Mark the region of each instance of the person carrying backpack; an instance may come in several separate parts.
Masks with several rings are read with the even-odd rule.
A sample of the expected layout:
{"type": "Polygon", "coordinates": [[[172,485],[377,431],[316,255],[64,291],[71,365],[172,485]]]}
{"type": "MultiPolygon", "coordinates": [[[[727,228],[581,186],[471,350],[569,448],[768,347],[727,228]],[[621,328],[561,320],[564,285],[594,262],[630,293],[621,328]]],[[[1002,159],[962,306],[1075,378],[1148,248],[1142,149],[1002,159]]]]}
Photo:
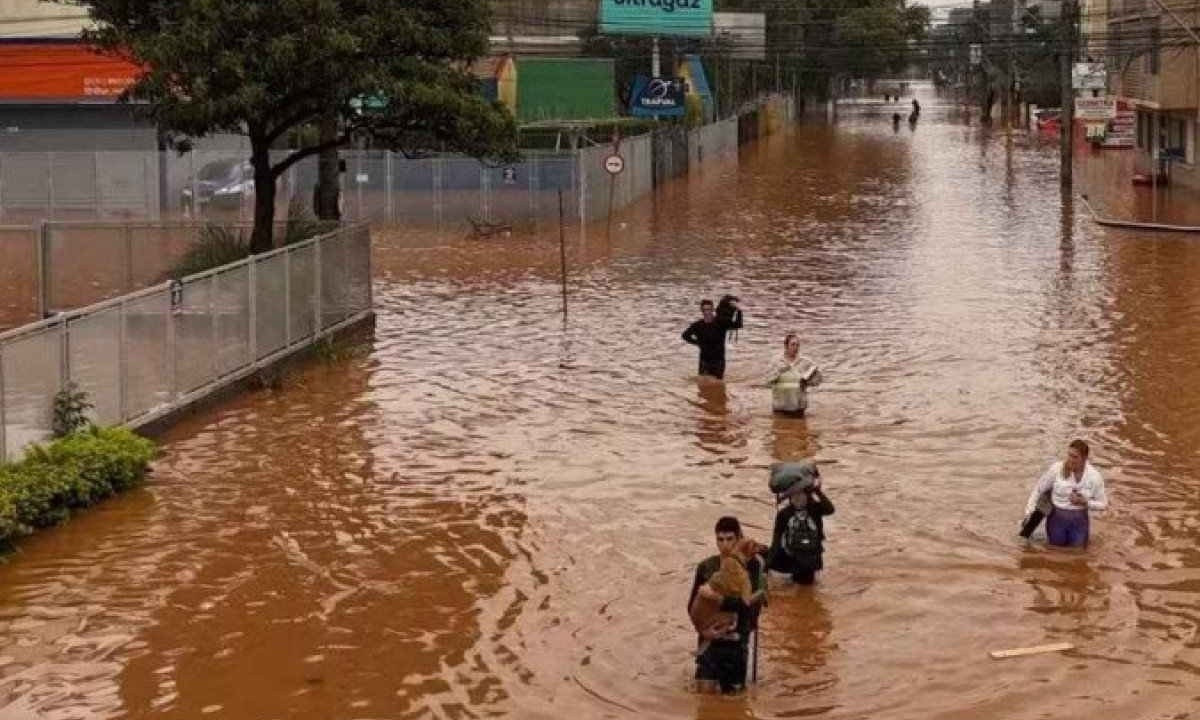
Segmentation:
{"type": "Polygon", "coordinates": [[[816,573],[824,567],[822,562],[824,534],[823,518],[835,513],[835,507],[822,490],[820,478],[814,467],[811,478],[791,485],[781,497],[787,502],[778,512],[775,520],[772,541],[767,556],[767,568],[774,571],[789,574],[797,584],[810,585],[815,582],[816,573]]]}
{"type": "Polygon", "coordinates": [[[682,340],[699,347],[699,361],[698,374],[723,380],[725,369],[725,349],[727,333],[743,328],[743,317],[736,297],[724,296],[719,309],[707,298],[700,303],[702,318],[691,324],[682,334],[682,340]]]}

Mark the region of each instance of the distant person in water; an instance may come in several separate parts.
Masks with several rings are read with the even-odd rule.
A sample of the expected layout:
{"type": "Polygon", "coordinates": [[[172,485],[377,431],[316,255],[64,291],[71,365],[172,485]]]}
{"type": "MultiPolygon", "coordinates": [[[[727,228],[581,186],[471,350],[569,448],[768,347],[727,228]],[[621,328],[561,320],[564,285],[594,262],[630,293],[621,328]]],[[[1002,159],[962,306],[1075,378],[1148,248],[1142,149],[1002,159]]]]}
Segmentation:
{"type": "Polygon", "coordinates": [[[900,125],[902,117],[900,113],[892,113],[892,123],[894,129],[898,129],[900,125]]]}
{"type": "Polygon", "coordinates": [[[772,404],[774,412],[788,415],[803,416],[807,408],[807,389],[819,385],[822,379],[818,366],[810,359],[799,354],[800,342],[799,337],[795,332],[785,335],[783,355],[772,365],[765,384],[772,389],[772,404]]]}
{"type": "Polygon", "coordinates": [[[1101,475],[1088,461],[1090,450],[1086,442],[1077,438],[1068,445],[1066,459],[1052,464],[1035,485],[1028,500],[1025,513],[1027,517],[1034,512],[1042,495],[1048,493],[1052,508],[1046,520],[1047,541],[1049,545],[1069,547],[1086,547],[1089,541],[1090,529],[1089,512],[1106,510],[1108,503],[1104,481],[1101,475]]]}
{"type": "Polygon", "coordinates": [[[921,112],[921,108],[920,104],[915,97],[912,101],[912,117],[919,116],[921,112]]]}
{"type": "Polygon", "coordinates": [[[723,379],[725,368],[725,351],[727,332],[743,327],[742,313],[737,299],[727,295],[722,304],[730,310],[718,314],[716,307],[711,300],[705,299],[700,304],[702,317],[690,325],[682,334],[683,340],[699,347],[699,356],[698,371],[700,375],[723,379]]]}

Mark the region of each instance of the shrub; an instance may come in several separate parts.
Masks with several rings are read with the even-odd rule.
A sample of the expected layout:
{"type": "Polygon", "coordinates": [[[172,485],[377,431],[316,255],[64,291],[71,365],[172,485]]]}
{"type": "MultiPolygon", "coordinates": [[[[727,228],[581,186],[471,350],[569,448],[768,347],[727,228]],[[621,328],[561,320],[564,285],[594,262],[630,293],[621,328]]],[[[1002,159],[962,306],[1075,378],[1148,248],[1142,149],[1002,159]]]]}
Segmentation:
{"type": "Polygon", "coordinates": [[[73,509],[87,507],[115,493],[132,487],[141,482],[156,451],[155,444],[123,428],[102,429],[92,426],[45,445],[31,447],[21,462],[0,464],[0,542],[7,544],[18,537],[65,520],[73,509]]]}
{"type": "Polygon", "coordinates": [[[180,260],[168,273],[168,279],[178,279],[241,260],[251,255],[248,237],[238,230],[230,227],[210,223],[201,228],[198,240],[188,250],[180,260]]]}
{"type": "Polygon", "coordinates": [[[55,437],[61,438],[80,430],[88,424],[87,412],[95,406],[88,399],[88,394],[80,390],[75,382],[71,381],[55,395],[53,407],[52,432],[55,437]]]}
{"type": "Polygon", "coordinates": [[[316,236],[331,232],[339,227],[339,222],[335,220],[318,220],[312,213],[306,204],[298,197],[294,197],[289,204],[288,216],[283,244],[288,245],[304,241],[316,236]]]}

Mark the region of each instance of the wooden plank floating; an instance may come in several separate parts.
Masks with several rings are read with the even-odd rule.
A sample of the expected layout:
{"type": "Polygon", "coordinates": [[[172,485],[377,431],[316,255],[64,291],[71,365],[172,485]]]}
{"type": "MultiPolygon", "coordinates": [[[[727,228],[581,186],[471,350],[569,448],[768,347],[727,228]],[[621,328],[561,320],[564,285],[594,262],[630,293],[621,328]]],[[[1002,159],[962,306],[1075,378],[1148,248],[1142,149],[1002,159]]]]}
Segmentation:
{"type": "Polygon", "coordinates": [[[992,659],[1002,659],[1054,652],[1058,652],[1075,649],[1075,647],[1072,643],[1066,642],[1055,643],[1029,647],[992,651],[989,654],[992,659]]]}

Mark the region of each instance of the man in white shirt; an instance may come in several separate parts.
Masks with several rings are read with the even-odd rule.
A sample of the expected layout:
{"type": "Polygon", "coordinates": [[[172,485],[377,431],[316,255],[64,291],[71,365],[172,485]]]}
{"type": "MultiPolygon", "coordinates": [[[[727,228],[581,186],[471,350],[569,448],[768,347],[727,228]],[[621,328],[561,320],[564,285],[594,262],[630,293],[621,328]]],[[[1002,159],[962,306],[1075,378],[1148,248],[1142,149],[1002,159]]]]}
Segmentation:
{"type": "Polygon", "coordinates": [[[1088,462],[1089,448],[1086,442],[1076,439],[1069,444],[1066,460],[1052,464],[1033,488],[1026,509],[1026,516],[1033,512],[1040,496],[1048,492],[1053,508],[1046,522],[1047,540],[1050,545],[1070,547],[1087,547],[1089,535],[1089,510],[1101,511],[1107,508],[1108,503],[1104,482],[1100,473],[1088,462]]]}

